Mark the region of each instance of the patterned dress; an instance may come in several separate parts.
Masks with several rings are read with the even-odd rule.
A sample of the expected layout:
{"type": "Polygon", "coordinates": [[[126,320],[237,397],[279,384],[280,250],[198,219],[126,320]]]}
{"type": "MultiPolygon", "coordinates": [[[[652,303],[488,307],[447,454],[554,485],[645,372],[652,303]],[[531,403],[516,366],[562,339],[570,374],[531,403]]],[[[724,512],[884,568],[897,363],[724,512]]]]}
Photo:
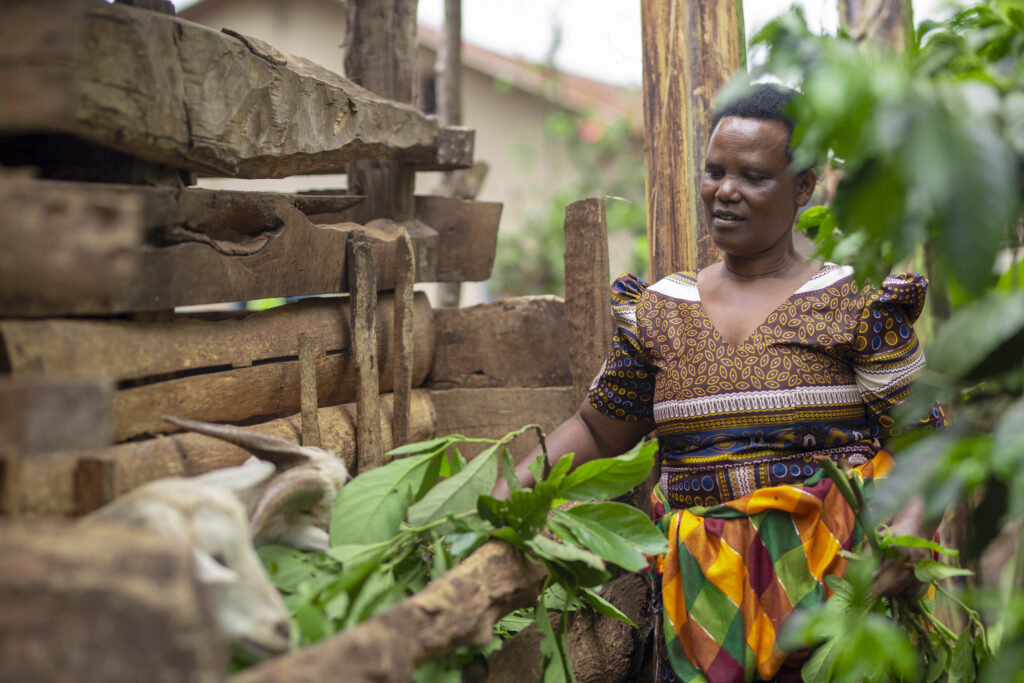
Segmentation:
{"type": "Polygon", "coordinates": [[[826,455],[871,477],[883,463],[874,456],[893,423],[887,411],[904,399],[925,361],[912,326],[922,309],[927,282],[920,275],[890,275],[879,289],[858,289],[849,267],[826,264],[736,346],[721,338],[701,305],[695,272],[676,273],[650,286],[628,274],[613,283],[613,308],[617,327],[612,350],[589,392],[590,403],[604,414],[630,422],[645,422],[657,428],[662,466],[660,493],[674,514],[662,521],[670,539],[670,553],[662,559],[667,651],[681,680],[743,681],[772,679],[788,657],[775,648],[775,633],[794,608],[818,603],[828,595],[822,577],[846,568],[838,550],[853,547],[859,537],[851,512],[819,471],[812,456],[826,455]]]}

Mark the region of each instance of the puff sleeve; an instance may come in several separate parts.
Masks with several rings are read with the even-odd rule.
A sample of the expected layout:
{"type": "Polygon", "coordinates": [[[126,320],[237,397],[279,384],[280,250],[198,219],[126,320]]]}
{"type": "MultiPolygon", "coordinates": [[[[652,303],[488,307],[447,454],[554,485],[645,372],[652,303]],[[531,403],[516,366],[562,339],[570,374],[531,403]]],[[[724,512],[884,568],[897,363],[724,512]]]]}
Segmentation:
{"type": "MultiPolygon", "coordinates": [[[[862,396],[873,436],[886,438],[894,425],[888,411],[905,400],[913,382],[925,367],[925,357],[913,326],[923,310],[928,281],[921,274],[902,273],[888,276],[880,289],[866,291],[864,305],[856,321],[852,342],[854,375],[862,396]]],[[[921,421],[942,424],[941,410],[935,409],[933,414],[921,421]]]]}
{"type": "Polygon", "coordinates": [[[592,406],[608,416],[630,422],[653,422],[653,401],[655,374],[656,370],[639,342],[637,332],[637,311],[639,303],[648,285],[634,275],[626,273],[612,283],[611,297],[613,320],[616,327],[611,350],[590,388],[587,399],[592,406]]]}

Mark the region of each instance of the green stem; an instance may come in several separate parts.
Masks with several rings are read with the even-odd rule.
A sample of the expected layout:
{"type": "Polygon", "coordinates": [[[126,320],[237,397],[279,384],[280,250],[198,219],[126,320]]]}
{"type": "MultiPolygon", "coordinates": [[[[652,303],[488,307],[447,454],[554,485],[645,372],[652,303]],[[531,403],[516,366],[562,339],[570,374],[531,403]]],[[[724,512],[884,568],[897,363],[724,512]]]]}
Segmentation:
{"type": "Polygon", "coordinates": [[[461,513],[453,514],[418,527],[405,526],[401,535],[410,534],[421,533],[437,527],[454,520],[466,518],[477,514],[477,509],[472,509],[461,513]]]}

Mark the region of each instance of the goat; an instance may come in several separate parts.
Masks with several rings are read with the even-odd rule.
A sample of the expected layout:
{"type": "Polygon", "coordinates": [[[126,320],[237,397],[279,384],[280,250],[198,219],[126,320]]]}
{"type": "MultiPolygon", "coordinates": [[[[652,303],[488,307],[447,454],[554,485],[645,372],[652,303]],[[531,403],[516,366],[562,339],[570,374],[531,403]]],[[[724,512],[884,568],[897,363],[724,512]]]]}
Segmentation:
{"type": "Polygon", "coordinates": [[[109,523],[142,528],[186,544],[192,549],[194,573],[214,612],[219,630],[231,648],[246,659],[256,660],[287,651],[290,647],[290,629],[288,612],[279,592],[270,580],[251,542],[245,508],[231,483],[240,489],[252,487],[251,472],[245,472],[233,482],[223,475],[210,482],[205,475],[188,479],[170,478],[151,482],[129,492],[82,519],[82,524],[109,523]]]}
{"type": "Polygon", "coordinates": [[[165,420],[190,430],[238,445],[254,455],[241,466],[201,475],[214,482],[219,477],[238,477],[230,470],[245,470],[253,484],[250,488],[239,494],[249,511],[251,533],[256,546],[276,543],[310,551],[325,550],[329,544],[328,528],[335,499],[348,477],[347,469],[342,458],[331,451],[308,446],[300,446],[284,439],[239,427],[166,416],[165,420]],[[261,473],[270,480],[263,486],[259,478],[261,473]],[[273,476],[275,468],[263,461],[273,462],[280,474],[273,476]]]}

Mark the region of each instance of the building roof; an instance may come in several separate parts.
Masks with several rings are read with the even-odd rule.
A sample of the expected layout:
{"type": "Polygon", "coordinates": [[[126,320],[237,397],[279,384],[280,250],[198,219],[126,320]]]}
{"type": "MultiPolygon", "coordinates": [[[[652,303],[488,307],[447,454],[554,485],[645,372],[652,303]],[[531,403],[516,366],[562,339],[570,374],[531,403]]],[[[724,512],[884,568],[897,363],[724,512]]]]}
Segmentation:
{"type": "MultiPolygon", "coordinates": [[[[593,111],[597,117],[609,121],[624,117],[638,126],[642,120],[642,96],[638,89],[618,86],[558,70],[520,58],[501,54],[475,44],[463,41],[461,54],[463,66],[500,80],[531,94],[556,102],[574,111],[593,111]]],[[[435,52],[439,49],[443,38],[442,31],[420,23],[418,33],[421,45],[435,52]]]]}

